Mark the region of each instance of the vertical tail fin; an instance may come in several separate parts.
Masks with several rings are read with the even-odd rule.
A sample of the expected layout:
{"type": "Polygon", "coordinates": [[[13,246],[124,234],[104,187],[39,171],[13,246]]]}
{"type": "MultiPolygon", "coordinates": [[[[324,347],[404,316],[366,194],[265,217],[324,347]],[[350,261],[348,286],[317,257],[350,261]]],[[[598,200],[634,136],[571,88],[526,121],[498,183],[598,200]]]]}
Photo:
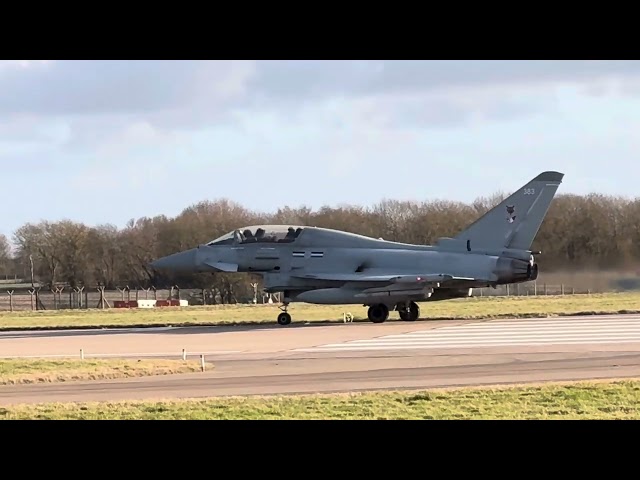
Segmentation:
{"type": "Polygon", "coordinates": [[[543,172],[476,221],[454,238],[467,243],[471,249],[501,249],[506,248],[524,250],[529,250],[563,178],[564,174],[552,171],[543,172]]]}

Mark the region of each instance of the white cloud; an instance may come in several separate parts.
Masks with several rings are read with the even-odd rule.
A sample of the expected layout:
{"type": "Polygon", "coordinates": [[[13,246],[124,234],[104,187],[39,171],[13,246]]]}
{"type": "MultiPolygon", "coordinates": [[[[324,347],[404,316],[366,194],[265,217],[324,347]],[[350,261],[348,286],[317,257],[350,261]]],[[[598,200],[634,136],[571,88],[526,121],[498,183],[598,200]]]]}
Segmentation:
{"type": "Polygon", "coordinates": [[[235,100],[245,92],[243,84],[250,78],[254,71],[253,62],[213,61],[58,61],[46,69],[6,69],[0,80],[0,114],[30,113],[44,115],[134,114],[143,115],[171,114],[175,111],[208,109],[235,100]]]}
{"type": "Polygon", "coordinates": [[[67,147],[91,149],[137,124],[145,123],[160,131],[199,129],[233,123],[237,112],[276,114],[295,123],[306,122],[311,112],[323,104],[339,113],[343,109],[369,116],[372,123],[389,128],[449,127],[475,121],[509,120],[554,109],[555,85],[575,85],[587,93],[601,95],[616,93],[635,95],[639,93],[640,62],[633,61],[230,61],[6,61],[0,64],[0,140],[11,122],[12,136],[38,141],[39,129],[33,122],[64,123],[69,130],[67,147]]]}
{"type": "MultiPolygon", "coordinates": [[[[252,207],[271,209],[286,204],[346,202],[369,203],[382,196],[398,198],[448,196],[444,185],[452,177],[471,198],[495,187],[491,177],[505,178],[496,188],[512,188],[512,178],[541,168],[568,169],[567,188],[585,186],[601,165],[617,165],[609,173],[632,190],[637,148],[640,61],[0,61],[0,159],[4,164],[3,178],[14,196],[24,195],[26,183],[33,200],[6,225],[20,225],[25,218],[80,214],[84,220],[99,217],[100,222],[149,211],[179,211],[188,203],[223,194],[252,207]],[[86,206],[81,199],[96,191],[114,205],[86,206]]],[[[618,180],[601,181],[612,189],[618,180]]]]}
{"type": "Polygon", "coordinates": [[[0,60],[0,72],[4,69],[26,69],[36,67],[47,67],[54,63],[50,60],[0,60]]]}

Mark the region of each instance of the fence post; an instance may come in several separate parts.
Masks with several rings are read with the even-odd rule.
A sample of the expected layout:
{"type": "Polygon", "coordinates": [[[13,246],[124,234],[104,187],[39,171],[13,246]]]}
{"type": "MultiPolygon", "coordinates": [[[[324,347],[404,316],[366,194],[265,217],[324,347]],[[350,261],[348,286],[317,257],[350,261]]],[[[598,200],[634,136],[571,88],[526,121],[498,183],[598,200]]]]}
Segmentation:
{"type": "Polygon", "coordinates": [[[82,287],[78,287],[75,289],[78,297],[78,308],[81,309],[83,305],[83,298],[82,293],[85,287],[84,286],[82,287]]]}
{"type": "Polygon", "coordinates": [[[12,290],[7,292],[9,296],[10,310],[10,312],[13,312],[13,298],[14,290],[12,290]]]}
{"type": "Polygon", "coordinates": [[[42,287],[38,287],[36,290],[35,294],[36,296],[36,310],[45,310],[44,306],[41,299],[40,292],[42,287]]]}
{"type": "Polygon", "coordinates": [[[29,289],[28,291],[30,295],[31,305],[31,309],[32,311],[35,310],[34,300],[35,290],[36,289],[29,289]]]}
{"type": "Polygon", "coordinates": [[[105,287],[104,286],[103,286],[96,287],[100,294],[100,300],[98,305],[101,309],[105,309],[106,300],[104,292],[105,291],[105,287]]]}
{"type": "Polygon", "coordinates": [[[250,284],[253,289],[254,293],[253,302],[255,304],[257,304],[257,291],[258,283],[252,283],[250,284]]]}

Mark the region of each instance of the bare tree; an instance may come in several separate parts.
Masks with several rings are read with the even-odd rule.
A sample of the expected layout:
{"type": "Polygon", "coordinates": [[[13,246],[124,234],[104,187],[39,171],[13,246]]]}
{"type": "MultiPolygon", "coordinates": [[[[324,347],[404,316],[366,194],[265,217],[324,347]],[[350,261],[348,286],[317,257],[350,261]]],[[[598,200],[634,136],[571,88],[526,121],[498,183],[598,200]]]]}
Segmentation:
{"type": "Polygon", "coordinates": [[[4,234],[0,234],[0,274],[7,275],[11,273],[10,270],[13,270],[11,246],[8,241],[4,234]]]}
{"type": "MultiPolygon", "coordinates": [[[[121,229],[108,225],[92,227],[69,221],[26,224],[16,231],[14,237],[16,248],[13,260],[8,240],[0,235],[0,269],[6,270],[12,265],[26,276],[33,258],[35,276],[44,283],[65,282],[71,284],[101,284],[111,288],[119,284],[164,287],[178,284],[183,288],[194,288],[212,292],[214,302],[236,302],[243,298],[253,299],[254,289],[252,283],[260,282],[260,277],[238,274],[207,274],[179,276],[154,272],[148,266],[153,259],[202,244],[241,226],[269,223],[327,227],[400,242],[427,244],[455,234],[503,200],[508,194],[497,193],[491,196],[479,198],[469,204],[447,200],[404,201],[387,199],[369,207],[356,205],[324,206],[315,211],[307,206],[285,206],[272,213],[254,212],[227,198],[200,202],[186,208],[174,218],[163,216],[134,219],[121,229]]],[[[640,200],[594,194],[584,196],[563,194],[554,199],[533,246],[533,250],[541,250],[540,265],[545,270],[578,270],[596,267],[617,268],[635,268],[640,262],[640,200]]]]}

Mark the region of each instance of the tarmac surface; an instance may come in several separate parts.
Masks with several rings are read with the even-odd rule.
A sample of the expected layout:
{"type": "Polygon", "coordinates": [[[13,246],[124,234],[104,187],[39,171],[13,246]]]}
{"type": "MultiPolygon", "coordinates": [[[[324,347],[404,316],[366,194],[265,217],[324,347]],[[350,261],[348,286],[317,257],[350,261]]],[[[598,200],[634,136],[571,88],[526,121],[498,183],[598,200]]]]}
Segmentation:
{"type": "Polygon", "coordinates": [[[81,348],[85,358],[108,357],[137,357],[182,358],[183,348],[189,358],[202,355],[216,366],[212,370],[193,374],[148,377],[120,380],[0,386],[0,404],[186,398],[237,395],[309,393],[388,389],[406,389],[609,378],[640,377],[640,315],[610,315],[581,317],[472,321],[390,321],[384,324],[358,323],[323,325],[295,323],[289,326],[204,327],[0,332],[0,352],[2,357],[80,357],[81,348]]]}

